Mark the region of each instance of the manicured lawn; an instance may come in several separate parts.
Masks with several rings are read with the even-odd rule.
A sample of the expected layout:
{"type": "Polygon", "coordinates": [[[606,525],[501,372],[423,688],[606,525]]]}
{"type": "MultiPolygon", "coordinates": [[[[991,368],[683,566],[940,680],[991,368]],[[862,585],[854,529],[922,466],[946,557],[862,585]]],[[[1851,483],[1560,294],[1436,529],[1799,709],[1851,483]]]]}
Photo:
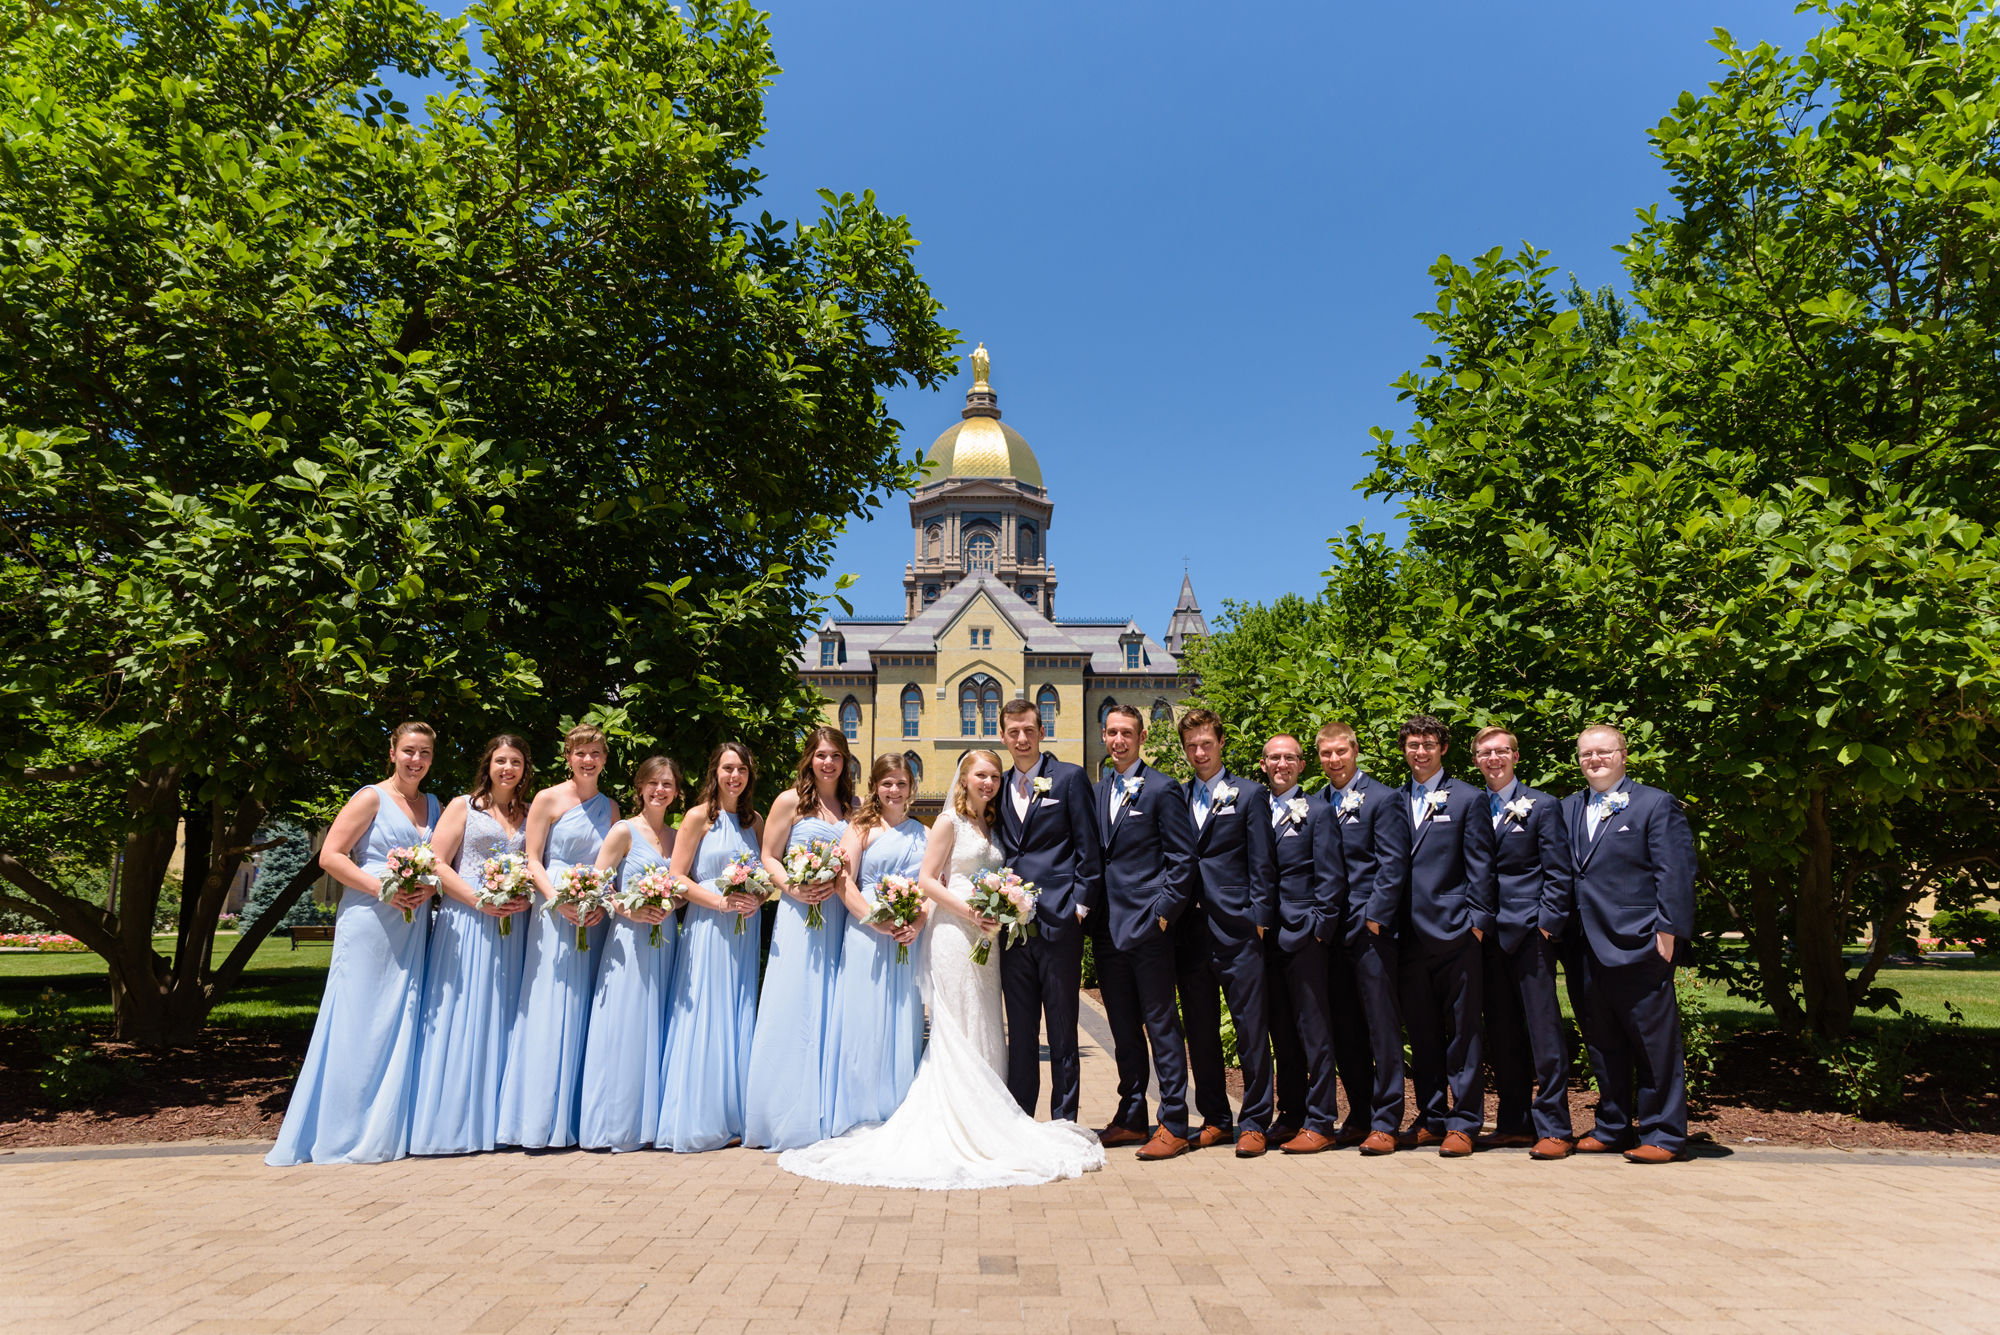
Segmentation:
{"type": "MultiPolygon", "coordinates": [[[[1905,1010],[1923,1014],[1942,1025],[1949,1019],[1943,1003],[1948,1000],[1964,1014],[1965,1030],[2000,1035],[2000,961],[1972,959],[1939,960],[1920,964],[1887,964],[1877,976],[1876,986],[1896,989],[1905,1010]]],[[[1729,995],[1722,983],[1710,980],[1702,989],[1709,1013],[1725,1033],[1767,1028],[1774,1024],[1770,1009],[1749,998],[1729,995]]],[[[1884,1020],[1895,1018],[1895,1012],[1885,1011],[1872,1015],[1864,1011],[1856,1016],[1856,1030],[1865,1033],[1884,1020]]],[[[1558,995],[1566,1017],[1570,1012],[1567,991],[1563,988],[1558,995]]]]}
{"type": "MultiPolygon", "coordinates": [[[[275,936],[261,944],[241,979],[211,1015],[215,1023],[230,1027],[310,1030],[314,1021],[331,953],[331,945],[309,944],[292,951],[289,939],[275,936]]],[[[13,1022],[15,1010],[28,1004],[43,988],[53,988],[69,998],[72,1013],[94,1025],[110,1023],[111,1007],[105,962],[92,953],[0,954],[0,1022],[13,1022]]],[[[212,958],[217,965],[227,958],[238,938],[229,935],[217,937],[212,958]]],[[[158,937],[155,944],[164,953],[171,953],[173,937],[158,937]]]]}

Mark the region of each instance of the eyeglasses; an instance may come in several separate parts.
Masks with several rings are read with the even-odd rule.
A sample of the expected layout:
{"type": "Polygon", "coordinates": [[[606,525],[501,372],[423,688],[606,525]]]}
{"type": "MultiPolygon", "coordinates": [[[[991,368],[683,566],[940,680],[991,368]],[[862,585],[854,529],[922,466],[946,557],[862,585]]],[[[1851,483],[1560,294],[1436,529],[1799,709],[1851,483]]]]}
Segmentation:
{"type": "Polygon", "coordinates": [[[1578,752],[1579,760],[1610,759],[1624,754],[1623,747],[1614,749],[1582,750],[1578,752]]]}
{"type": "Polygon", "coordinates": [[[1439,743],[1435,740],[1427,738],[1417,738],[1413,737],[1404,742],[1404,750],[1427,751],[1439,749],[1439,743]]]}
{"type": "Polygon", "coordinates": [[[1512,755],[1517,754],[1513,747],[1506,748],[1486,748],[1477,752],[1476,757],[1480,759],[1495,758],[1502,758],[1512,755]]]}

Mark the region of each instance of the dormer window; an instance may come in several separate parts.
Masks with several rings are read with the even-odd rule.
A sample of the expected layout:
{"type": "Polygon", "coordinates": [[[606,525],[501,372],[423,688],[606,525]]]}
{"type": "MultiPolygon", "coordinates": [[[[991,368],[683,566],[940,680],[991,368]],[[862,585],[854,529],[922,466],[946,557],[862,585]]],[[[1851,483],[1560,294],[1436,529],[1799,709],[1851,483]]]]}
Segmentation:
{"type": "Polygon", "coordinates": [[[820,641],[819,666],[823,668],[831,668],[846,662],[844,638],[836,632],[829,629],[821,634],[820,641]]]}
{"type": "Polygon", "coordinates": [[[829,668],[835,666],[836,645],[832,639],[822,639],[820,646],[820,667],[829,668]]]}
{"type": "Polygon", "coordinates": [[[1135,641],[1126,643],[1126,670],[1131,671],[1138,671],[1141,665],[1141,644],[1135,641]]]}

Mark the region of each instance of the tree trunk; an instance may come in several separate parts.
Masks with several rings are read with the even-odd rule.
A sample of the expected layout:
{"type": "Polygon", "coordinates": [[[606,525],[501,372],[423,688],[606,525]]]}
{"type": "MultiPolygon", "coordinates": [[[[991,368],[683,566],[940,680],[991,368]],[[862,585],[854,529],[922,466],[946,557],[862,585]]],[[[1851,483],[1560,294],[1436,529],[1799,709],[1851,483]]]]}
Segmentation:
{"type": "Polygon", "coordinates": [[[1835,881],[1833,844],[1824,788],[1812,790],[1806,810],[1806,830],[1800,866],[1794,940],[1807,1023],[1814,1037],[1834,1041],[1846,1039],[1855,1009],[1849,993],[1844,952],[1848,931],[1847,916],[1835,881]]]}
{"type": "Polygon", "coordinates": [[[1792,994],[1785,965],[1784,949],[1785,937],[1776,875],[1766,869],[1751,872],[1751,900],[1753,927],[1748,936],[1757,965],[1761,993],[1783,1032],[1795,1038],[1804,1031],[1805,1017],[1792,994]]]}

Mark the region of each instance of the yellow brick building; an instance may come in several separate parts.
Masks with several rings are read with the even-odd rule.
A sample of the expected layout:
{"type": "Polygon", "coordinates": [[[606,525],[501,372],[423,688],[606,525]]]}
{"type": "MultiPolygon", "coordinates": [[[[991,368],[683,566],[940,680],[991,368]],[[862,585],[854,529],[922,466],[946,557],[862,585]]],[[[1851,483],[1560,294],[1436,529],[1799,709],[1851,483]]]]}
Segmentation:
{"type": "Polygon", "coordinates": [[[905,606],[899,616],[829,619],[801,646],[800,676],[820,693],[827,720],[847,735],[862,772],[885,751],[909,757],[918,780],[917,814],[927,821],[938,810],[961,755],[974,747],[1001,749],[1000,708],[1009,699],[1031,700],[1041,712],[1050,752],[1095,773],[1105,760],[1098,725],[1111,703],[1134,704],[1157,722],[1169,720],[1191,683],[1180,671],[1177,654],[1188,637],[1208,632],[1186,575],[1163,642],[1151,638],[1131,618],[1064,620],[1055,615],[1056,572],[1048,557],[1053,510],[1035,454],[1020,433],[1002,423],[983,345],[972,356],[974,380],[961,421],[940,435],[927,453],[928,470],[909,502],[915,553],[904,574],[905,606]]]}

